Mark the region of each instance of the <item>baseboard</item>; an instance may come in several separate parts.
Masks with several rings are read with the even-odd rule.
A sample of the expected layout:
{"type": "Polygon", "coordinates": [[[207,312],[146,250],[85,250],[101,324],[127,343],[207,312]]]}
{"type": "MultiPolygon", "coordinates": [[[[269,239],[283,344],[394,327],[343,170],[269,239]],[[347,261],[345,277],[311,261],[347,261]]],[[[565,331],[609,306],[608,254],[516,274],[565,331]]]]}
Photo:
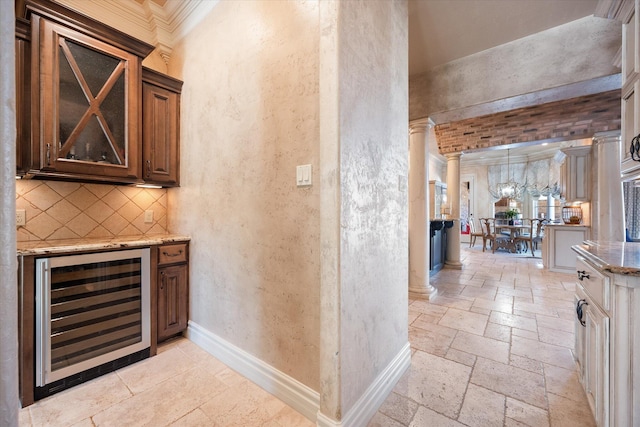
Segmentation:
{"type": "Polygon", "coordinates": [[[333,420],[318,412],[317,421],[317,427],[366,427],[379,408],[389,395],[402,376],[409,367],[411,362],[411,351],[408,341],[396,356],[378,376],[347,414],[342,420],[338,421],[333,420]]]}
{"type": "Polygon", "coordinates": [[[404,346],[370,386],[341,421],[336,421],[329,418],[319,412],[319,393],[209,331],[190,320],[186,335],[189,339],[228,366],[272,394],[321,427],[351,427],[366,426],[381,405],[391,392],[410,364],[411,352],[409,342],[404,346]]]}
{"type": "Polygon", "coordinates": [[[261,387],[287,404],[310,420],[315,422],[319,409],[319,393],[232,344],[194,322],[190,321],[187,331],[187,337],[229,367],[261,387]]]}

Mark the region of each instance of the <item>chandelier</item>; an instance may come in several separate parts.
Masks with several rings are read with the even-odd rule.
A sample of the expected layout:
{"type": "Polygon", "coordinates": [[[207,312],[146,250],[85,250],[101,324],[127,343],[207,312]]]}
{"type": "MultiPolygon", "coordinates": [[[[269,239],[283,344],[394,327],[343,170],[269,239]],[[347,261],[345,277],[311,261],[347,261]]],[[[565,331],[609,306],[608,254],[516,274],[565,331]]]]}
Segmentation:
{"type": "Polygon", "coordinates": [[[496,186],[496,193],[503,198],[519,200],[522,200],[525,189],[525,185],[517,183],[511,178],[510,171],[510,149],[507,149],[508,158],[507,163],[507,182],[498,183],[496,186]]]}

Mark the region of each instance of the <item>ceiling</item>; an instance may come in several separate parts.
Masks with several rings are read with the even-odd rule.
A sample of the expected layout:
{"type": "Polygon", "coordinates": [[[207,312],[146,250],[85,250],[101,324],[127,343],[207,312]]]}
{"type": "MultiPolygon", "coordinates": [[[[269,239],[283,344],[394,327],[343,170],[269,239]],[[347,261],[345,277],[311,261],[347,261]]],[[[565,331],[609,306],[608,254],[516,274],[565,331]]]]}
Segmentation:
{"type": "Polygon", "coordinates": [[[446,63],[526,36],[594,14],[598,0],[409,0],[409,76],[419,74],[446,63]]]}

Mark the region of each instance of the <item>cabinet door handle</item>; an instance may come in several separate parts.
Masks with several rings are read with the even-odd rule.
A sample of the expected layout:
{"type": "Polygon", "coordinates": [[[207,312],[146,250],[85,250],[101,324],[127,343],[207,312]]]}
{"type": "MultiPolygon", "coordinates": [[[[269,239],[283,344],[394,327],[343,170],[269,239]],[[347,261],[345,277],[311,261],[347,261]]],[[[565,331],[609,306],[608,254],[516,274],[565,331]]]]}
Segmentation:
{"type": "Polygon", "coordinates": [[[46,156],[47,166],[49,166],[51,165],[50,160],[50,143],[47,143],[46,146],[47,150],[46,151],[46,156]]]}
{"type": "Polygon", "coordinates": [[[582,300],[579,300],[576,307],[576,311],[577,317],[580,323],[583,327],[586,327],[586,322],[582,319],[583,317],[583,306],[585,305],[589,305],[587,301],[584,299],[580,299],[582,300]]]}
{"type": "Polygon", "coordinates": [[[176,253],[171,253],[164,251],[162,253],[164,256],[169,257],[176,257],[181,255],[183,251],[181,249],[176,253]]]}
{"type": "Polygon", "coordinates": [[[583,270],[581,271],[577,271],[578,278],[581,282],[584,278],[589,279],[590,279],[590,275],[585,271],[583,270]]]}
{"type": "Polygon", "coordinates": [[[162,277],[161,279],[160,288],[162,290],[164,289],[165,279],[166,279],[164,270],[163,272],[162,270],[160,273],[162,277]]]}
{"type": "Polygon", "coordinates": [[[640,134],[636,136],[631,140],[630,151],[630,153],[632,160],[636,161],[640,161],[640,134]]]}
{"type": "Polygon", "coordinates": [[[151,164],[150,160],[146,160],[146,165],[147,173],[146,175],[148,179],[151,175],[151,164]]]}

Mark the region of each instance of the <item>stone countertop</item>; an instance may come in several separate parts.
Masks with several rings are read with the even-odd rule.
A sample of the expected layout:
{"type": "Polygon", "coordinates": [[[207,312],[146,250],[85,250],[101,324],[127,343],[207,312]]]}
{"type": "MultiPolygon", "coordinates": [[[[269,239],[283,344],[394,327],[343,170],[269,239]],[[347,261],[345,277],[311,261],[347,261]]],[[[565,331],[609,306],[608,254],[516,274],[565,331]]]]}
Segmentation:
{"type": "Polygon", "coordinates": [[[181,235],[169,234],[158,234],[160,235],[136,236],[130,236],[110,238],[86,238],[42,241],[32,242],[17,242],[17,256],[41,255],[109,249],[119,249],[141,247],[177,242],[185,242],[190,241],[190,237],[181,235]]]}
{"type": "Polygon", "coordinates": [[[545,227],[590,227],[590,226],[583,223],[577,224],[567,224],[560,222],[562,223],[549,223],[545,224],[545,227]]]}
{"type": "Polygon", "coordinates": [[[598,268],[611,273],[634,276],[640,277],[640,243],[636,242],[585,241],[583,244],[572,246],[572,249],[581,256],[588,260],[598,268]]]}

